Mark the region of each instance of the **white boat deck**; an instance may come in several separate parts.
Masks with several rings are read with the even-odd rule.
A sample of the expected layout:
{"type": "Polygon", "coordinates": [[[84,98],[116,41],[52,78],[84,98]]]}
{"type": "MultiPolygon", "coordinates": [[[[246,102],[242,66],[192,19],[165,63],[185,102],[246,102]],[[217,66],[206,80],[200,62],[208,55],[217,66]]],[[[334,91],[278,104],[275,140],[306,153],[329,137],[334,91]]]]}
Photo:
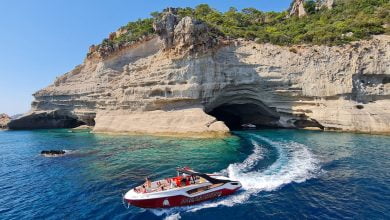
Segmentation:
{"type": "Polygon", "coordinates": [[[196,177],[196,178],[189,181],[182,180],[182,181],[179,187],[173,179],[174,178],[168,178],[156,181],[150,182],[149,187],[146,182],[142,185],[134,188],[134,191],[138,193],[142,193],[146,194],[150,193],[159,192],[165,191],[173,189],[182,188],[189,186],[193,186],[208,182],[208,181],[200,177],[196,177]]]}

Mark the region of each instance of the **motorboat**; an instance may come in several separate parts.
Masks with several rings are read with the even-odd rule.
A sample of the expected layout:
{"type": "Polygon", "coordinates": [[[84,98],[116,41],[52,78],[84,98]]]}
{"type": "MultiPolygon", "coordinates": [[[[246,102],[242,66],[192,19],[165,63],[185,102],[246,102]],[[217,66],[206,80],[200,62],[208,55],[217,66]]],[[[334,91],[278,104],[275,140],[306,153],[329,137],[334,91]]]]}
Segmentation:
{"type": "Polygon", "coordinates": [[[243,124],[240,126],[244,129],[256,129],[257,128],[256,125],[251,124],[249,123],[245,124],[243,124]]]}
{"type": "Polygon", "coordinates": [[[232,194],[242,187],[240,182],[231,180],[223,175],[208,174],[197,172],[187,167],[182,168],[177,168],[177,176],[160,180],[154,181],[147,180],[145,183],[130,190],[124,195],[123,200],[127,204],[143,208],[168,208],[180,206],[186,206],[218,198],[223,196],[227,196],[232,194]]]}

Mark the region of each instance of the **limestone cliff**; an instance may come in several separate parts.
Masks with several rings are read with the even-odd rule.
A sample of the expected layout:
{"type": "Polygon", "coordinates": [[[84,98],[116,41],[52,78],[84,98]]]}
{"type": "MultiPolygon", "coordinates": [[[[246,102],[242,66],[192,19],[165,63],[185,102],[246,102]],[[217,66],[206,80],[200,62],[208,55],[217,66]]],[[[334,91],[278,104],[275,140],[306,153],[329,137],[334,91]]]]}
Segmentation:
{"type": "Polygon", "coordinates": [[[390,133],[390,36],[376,36],[371,40],[361,41],[338,47],[300,45],[291,48],[242,40],[228,40],[221,37],[211,28],[201,22],[188,17],[180,19],[170,10],[154,26],[159,36],[150,36],[142,41],[102,56],[91,54],[75,69],[57,78],[53,84],[35,93],[31,112],[9,124],[11,129],[69,127],[75,127],[81,124],[94,125],[94,132],[105,132],[147,133],[165,135],[220,135],[248,123],[260,126],[350,131],[373,133],[390,133]]]}

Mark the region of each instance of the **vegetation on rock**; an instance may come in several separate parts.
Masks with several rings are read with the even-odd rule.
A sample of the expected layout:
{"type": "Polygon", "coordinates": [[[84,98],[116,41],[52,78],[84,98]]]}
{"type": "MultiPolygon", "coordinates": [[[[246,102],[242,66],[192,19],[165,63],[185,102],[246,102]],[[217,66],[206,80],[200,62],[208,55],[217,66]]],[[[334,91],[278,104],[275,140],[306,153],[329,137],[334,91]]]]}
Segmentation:
{"type": "Polygon", "coordinates": [[[108,44],[106,45],[115,44],[120,44],[132,42],[139,40],[139,38],[153,33],[154,31],[152,26],[153,22],[153,18],[149,18],[145,19],[140,19],[134,22],[130,22],[125,26],[121,27],[118,32],[119,34],[114,33],[110,39],[105,39],[102,44],[108,44]]]}
{"type": "MultiPolygon", "coordinates": [[[[194,8],[178,8],[178,14],[180,18],[188,16],[198,19],[205,22],[212,27],[218,30],[224,37],[233,38],[244,38],[248,40],[254,40],[259,43],[270,43],[280,45],[308,44],[327,45],[337,45],[361,39],[365,39],[377,34],[389,34],[390,30],[389,26],[390,22],[390,2],[387,0],[340,0],[336,1],[334,6],[331,10],[316,7],[318,1],[310,0],[305,0],[304,6],[308,16],[301,17],[295,16],[288,17],[289,11],[277,12],[263,12],[253,8],[246,8],[240,11],[233,7],[225,12],[220,12],[212,8],[206,4],[201,4],[194,8]]],[[[158,12],[154,12],[150,15],[154,18],[140,19],[134,22],[130,22],[125,26],[113,33],[98,46],[97,49],[103,48],[107,51],[111,51],[131,44],[150,35],[154,34],[153,25],[153,21],[161,17],[162,13],[158,12]]]]}

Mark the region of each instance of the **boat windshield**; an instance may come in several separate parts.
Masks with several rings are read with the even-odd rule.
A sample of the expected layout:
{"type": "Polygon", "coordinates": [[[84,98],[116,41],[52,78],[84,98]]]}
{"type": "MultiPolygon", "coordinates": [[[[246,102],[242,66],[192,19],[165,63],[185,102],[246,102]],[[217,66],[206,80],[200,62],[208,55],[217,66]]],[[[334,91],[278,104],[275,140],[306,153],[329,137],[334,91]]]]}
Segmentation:
{"type": "Polygon", "coordinates": [[[204,173],[200,173],[195,171],[188,168],[177,168],[177,171],[188,175],[200,177],[205,179],[209,182],[213,184],[224,183],[230,182],[230,180],[223,180],[214,178],[209,175],[204,173]]]}

